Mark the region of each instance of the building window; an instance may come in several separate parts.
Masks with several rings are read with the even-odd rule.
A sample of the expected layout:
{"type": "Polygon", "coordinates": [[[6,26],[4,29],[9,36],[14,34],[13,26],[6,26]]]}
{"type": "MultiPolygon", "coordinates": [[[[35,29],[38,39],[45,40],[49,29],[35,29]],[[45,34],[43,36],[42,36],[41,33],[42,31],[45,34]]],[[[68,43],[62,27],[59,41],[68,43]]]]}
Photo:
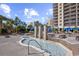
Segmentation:
{"type": "Polygon", "coordinates": [[[59,21],[62,22],[62,20],[59,21]]]}
{"type": "Polygon", "coordinates": [[[62,8],[61,6],[60,9],[62,8]]]}
{"type": "Polygon", "coordinates": [[[62,10],[59,11],[62,12],[62,10]]]}
{"type": "Polygon", "coordinates": [[[62,25],[61,23],[60,26],[62,25]]]}
{"type": "Polygon", "coordinates": [[[60,19],[62,18],[61,16],[60,19]]]}
{"type": "Polygon", "coordinates": [[[60,2],[60,7],[62,5],[60,2]]]}
{"type": "Polygon", "coordinates": [[[62,15],[61,13],[60,16],[62,15]]]}

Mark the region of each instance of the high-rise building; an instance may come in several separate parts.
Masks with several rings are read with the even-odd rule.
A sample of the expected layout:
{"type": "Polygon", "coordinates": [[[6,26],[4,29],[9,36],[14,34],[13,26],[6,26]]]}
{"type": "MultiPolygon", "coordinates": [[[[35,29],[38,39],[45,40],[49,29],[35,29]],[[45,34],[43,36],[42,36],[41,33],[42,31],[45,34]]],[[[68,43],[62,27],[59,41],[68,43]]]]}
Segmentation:
{"type": "Polygon", "coordinates": [[[53,9],[54,13],[53,11],[53,16],[54,20],[53,18],[54,26],[54,27],[58,29],[62,29],[63,27],[63,3],[58,3],[60,4],[56,3],[54,4],[53,5],[53,9]]]}
{"type": "Polygon", "coordinates": [[[54,23],[54,27],[58,29],[59,27],[59,29],[66,28],[71,28],[72,29],[76,27],[79,27],[79,3],[54,3],[53,6],[53,17],[54,23]]]}
{"type": "Polygon", "coordinates": [[[48,23],[47,25],[52,27],[53,25],[53,20],[50,20],[49,18],[48,23]]]}

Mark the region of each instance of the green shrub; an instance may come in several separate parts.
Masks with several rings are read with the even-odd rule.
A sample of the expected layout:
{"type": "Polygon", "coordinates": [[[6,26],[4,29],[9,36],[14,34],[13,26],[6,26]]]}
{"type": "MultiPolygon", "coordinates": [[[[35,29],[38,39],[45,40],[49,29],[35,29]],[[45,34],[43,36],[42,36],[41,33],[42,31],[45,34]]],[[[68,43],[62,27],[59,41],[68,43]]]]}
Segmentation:
{"type": "Polygon", "coordinates": [[[76,33],[79,31],[75,30],[72,32],[76,33]]]}
{"type": "Polygon", "coordinates": [[[8,33],[7,30],[8,29],[0,29],[0,34],[4,34],[8,33]]]}
{"type": "Polygon", "coordinates": [[[0,35],[2,33],[2,29],[0,29],[0,35]]]}
{"type": "Polygon", "coordinates": [[[30,30],[26,29],[26,33],[30,32],[28,31],[30,30]]]}
{"type": "Polygon", "coordinates": [[[25,33],[26,32],[26,28],[23,26],[17,26],[16,28],[16,32],[19,33],[25,33]]]}

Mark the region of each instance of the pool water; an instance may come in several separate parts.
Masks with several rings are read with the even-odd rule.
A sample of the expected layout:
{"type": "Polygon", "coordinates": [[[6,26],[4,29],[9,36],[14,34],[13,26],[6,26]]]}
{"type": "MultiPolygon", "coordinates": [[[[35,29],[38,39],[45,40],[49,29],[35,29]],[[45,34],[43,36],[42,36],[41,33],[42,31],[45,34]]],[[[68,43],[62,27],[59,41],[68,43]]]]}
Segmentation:
{"type": "MultiPolygon", "coordinates": [[[[52,44],[45,40],[40,39],[36,39],[28,37],[22,38],[25,40],[21,41],[23,42],[21,43],[28,44],[29,41],[31,40],[35,40],[41,45],[42,49],[44,49],[50,52],[52,56],[66,56],[68,52],[65,48],[57,44],[53,43],[52,44]]],[[[33,41],[29,44],[31,45],[35,47],[40,48],[40,46],[34,41],[33,41]]]]}

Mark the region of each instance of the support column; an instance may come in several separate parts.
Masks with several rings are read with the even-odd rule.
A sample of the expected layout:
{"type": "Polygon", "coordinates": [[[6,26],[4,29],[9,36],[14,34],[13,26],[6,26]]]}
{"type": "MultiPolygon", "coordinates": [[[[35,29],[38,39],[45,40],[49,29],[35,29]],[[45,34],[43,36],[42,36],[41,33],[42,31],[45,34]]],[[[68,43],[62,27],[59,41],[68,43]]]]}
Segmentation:
{"type": "Polygon", "coordinates": [[[35,26],[34,31],[34,36],[36,39],[38,35],[37,31],[38,33],[37,28],[37,26],[35,26]]]}
{"type": "Polygon", "coordinates": [[[48,36],[47,38],[47,26],[44,26],[44,28],[43,35],[44,33],[43,39],[47,40],[48,36]]]}
{"type": "Polygon", "coordinates": [[[39,36],[38,34],[40,40],[42,37],[42,28],[43,27],[39,26],[39,36]]]}

